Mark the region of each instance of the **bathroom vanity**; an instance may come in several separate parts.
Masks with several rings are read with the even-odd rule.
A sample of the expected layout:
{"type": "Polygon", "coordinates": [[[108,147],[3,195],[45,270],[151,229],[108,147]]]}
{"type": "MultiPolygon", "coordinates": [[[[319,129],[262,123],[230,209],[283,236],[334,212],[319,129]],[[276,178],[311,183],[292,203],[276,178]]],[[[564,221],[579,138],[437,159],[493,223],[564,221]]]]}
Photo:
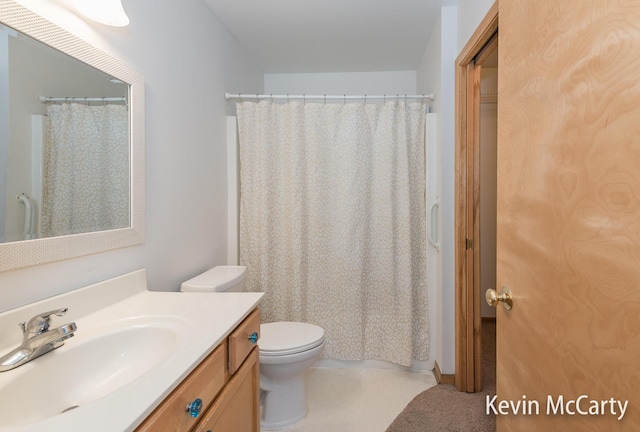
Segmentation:
{"type": "Polygon", "coordinates": [[[229,431],[260,432],[259,380],[259,353],[254,338],[259,334],[260,322],[259,310],[255,309],[229,336],[226,340],[219,344],[216,348],[160,405],[136,430],[140,432],[164,430],[189,431],[229,431]]]}
{"type": "Polygon", "coordinates": [[[0,374],[0,431],[33,432],[45,430],[110,432],[117,431],[259,431],[259,368],[257,343],[260,321],[257,306],[263,293],[202,293],[156,292],[147,290],[146,270],[139,270],[112,279],[0,313],[0,354],[9,352],[21,343],[22,335],[17,324],[46,311],[68,308],[65,316],[52,318],[51,330],[74,322],[77,327],[73,336],[61,346],[23,365],[0,374]]]}

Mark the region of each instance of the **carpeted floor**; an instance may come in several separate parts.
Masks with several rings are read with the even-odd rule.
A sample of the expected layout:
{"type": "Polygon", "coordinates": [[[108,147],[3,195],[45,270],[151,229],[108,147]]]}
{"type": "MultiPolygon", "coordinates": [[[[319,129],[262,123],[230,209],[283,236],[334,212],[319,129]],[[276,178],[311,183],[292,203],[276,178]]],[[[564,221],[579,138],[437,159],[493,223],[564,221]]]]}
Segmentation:
{"type": "Polygon", "coordinates": [[[485,414],[486,395],[495,395],[495,372],[496,368],[495,349],[495,323],[482,322],[482,337],[483,359],[482,365],[483,379],[483,391],[478,393],[466,393],[458,392],[454,386],[441,384],[427,390],[416,396],[398,416],[385,432],[434,432],[438,431],[455,432],[492,432],[496,431],[495,416],[485,414]]]}

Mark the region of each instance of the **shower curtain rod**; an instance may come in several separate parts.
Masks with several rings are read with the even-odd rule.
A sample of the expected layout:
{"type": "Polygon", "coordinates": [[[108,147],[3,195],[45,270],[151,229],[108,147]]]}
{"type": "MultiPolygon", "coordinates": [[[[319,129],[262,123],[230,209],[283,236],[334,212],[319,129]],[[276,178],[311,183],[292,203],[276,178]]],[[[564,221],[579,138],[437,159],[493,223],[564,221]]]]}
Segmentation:
{"type": "Polygon", "coordinates": [[[378,99],[388,100],[401,99],[407,100],[408,99],[426,100],[435,101],[435,96],[433,93],[429,94],[415,95],[417,94],[410,95],[406,94],[402,95],[344,95],[316,95],[294,94],[237,94],[225,93],[225,100],[232,100],[259,99],[284,100],[342,100],[357,100],[378,99]]]}
{"type": "Polygon", "coordinates": [[[43,103],[64,102],[122,102],[126,102],[126,97],[53,97],[39,96],[39,101],[43,103]]]}

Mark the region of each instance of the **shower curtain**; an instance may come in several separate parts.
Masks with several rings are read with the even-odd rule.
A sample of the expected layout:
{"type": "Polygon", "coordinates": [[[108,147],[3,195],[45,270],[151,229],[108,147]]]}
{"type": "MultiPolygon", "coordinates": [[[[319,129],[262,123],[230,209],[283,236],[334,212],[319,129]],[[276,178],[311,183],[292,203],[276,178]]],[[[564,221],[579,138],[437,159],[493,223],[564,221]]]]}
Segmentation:
{"type": "Polygon", "coordinates": [[[314,323],[324,328],[326,341],[323,357],[346,360],[380,359],[408,366],[415,361],[428,358],[427,290],[426,285],[424,130],[426,107],[423,103],[387,102],[379,104],[322,104],[295,102],[280,103],[263,102],[240,102],[237,107],[240,145],[240,262],[248,267],[247,284],[250,290],[266,292],[261,305],[264,322],[291,320],[314,323]]]}
{"type": "Polygon", "coordinates": [[[130,200],[128,115],[126,105],[91,106],[75,103],[48,105],[47,113],[49,122],[47,142],[45,147],[43,204],[42,209],[42,236],[47,237],[122,228],[130,226],[129,209],[130,200]]]}

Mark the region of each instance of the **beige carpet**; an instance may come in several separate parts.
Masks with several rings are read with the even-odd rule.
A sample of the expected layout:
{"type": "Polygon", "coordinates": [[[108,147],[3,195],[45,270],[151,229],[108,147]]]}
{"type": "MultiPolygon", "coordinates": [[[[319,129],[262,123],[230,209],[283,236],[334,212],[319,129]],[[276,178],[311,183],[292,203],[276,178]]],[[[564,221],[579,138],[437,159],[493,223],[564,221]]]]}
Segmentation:
{"type": "Polygon", "coordinates": [[[495,416],[485,414],[486,395],[495,395],[495,323],[483,322],[482,331],[483,361],[483,391],[478,393],[460,393],[453,386],[440,384],[427,390],[416,396],[398,416],[388,428],[386,432],[434,432],[438,431],[455,432],[492,432],[496,431],[495,416]]]}

